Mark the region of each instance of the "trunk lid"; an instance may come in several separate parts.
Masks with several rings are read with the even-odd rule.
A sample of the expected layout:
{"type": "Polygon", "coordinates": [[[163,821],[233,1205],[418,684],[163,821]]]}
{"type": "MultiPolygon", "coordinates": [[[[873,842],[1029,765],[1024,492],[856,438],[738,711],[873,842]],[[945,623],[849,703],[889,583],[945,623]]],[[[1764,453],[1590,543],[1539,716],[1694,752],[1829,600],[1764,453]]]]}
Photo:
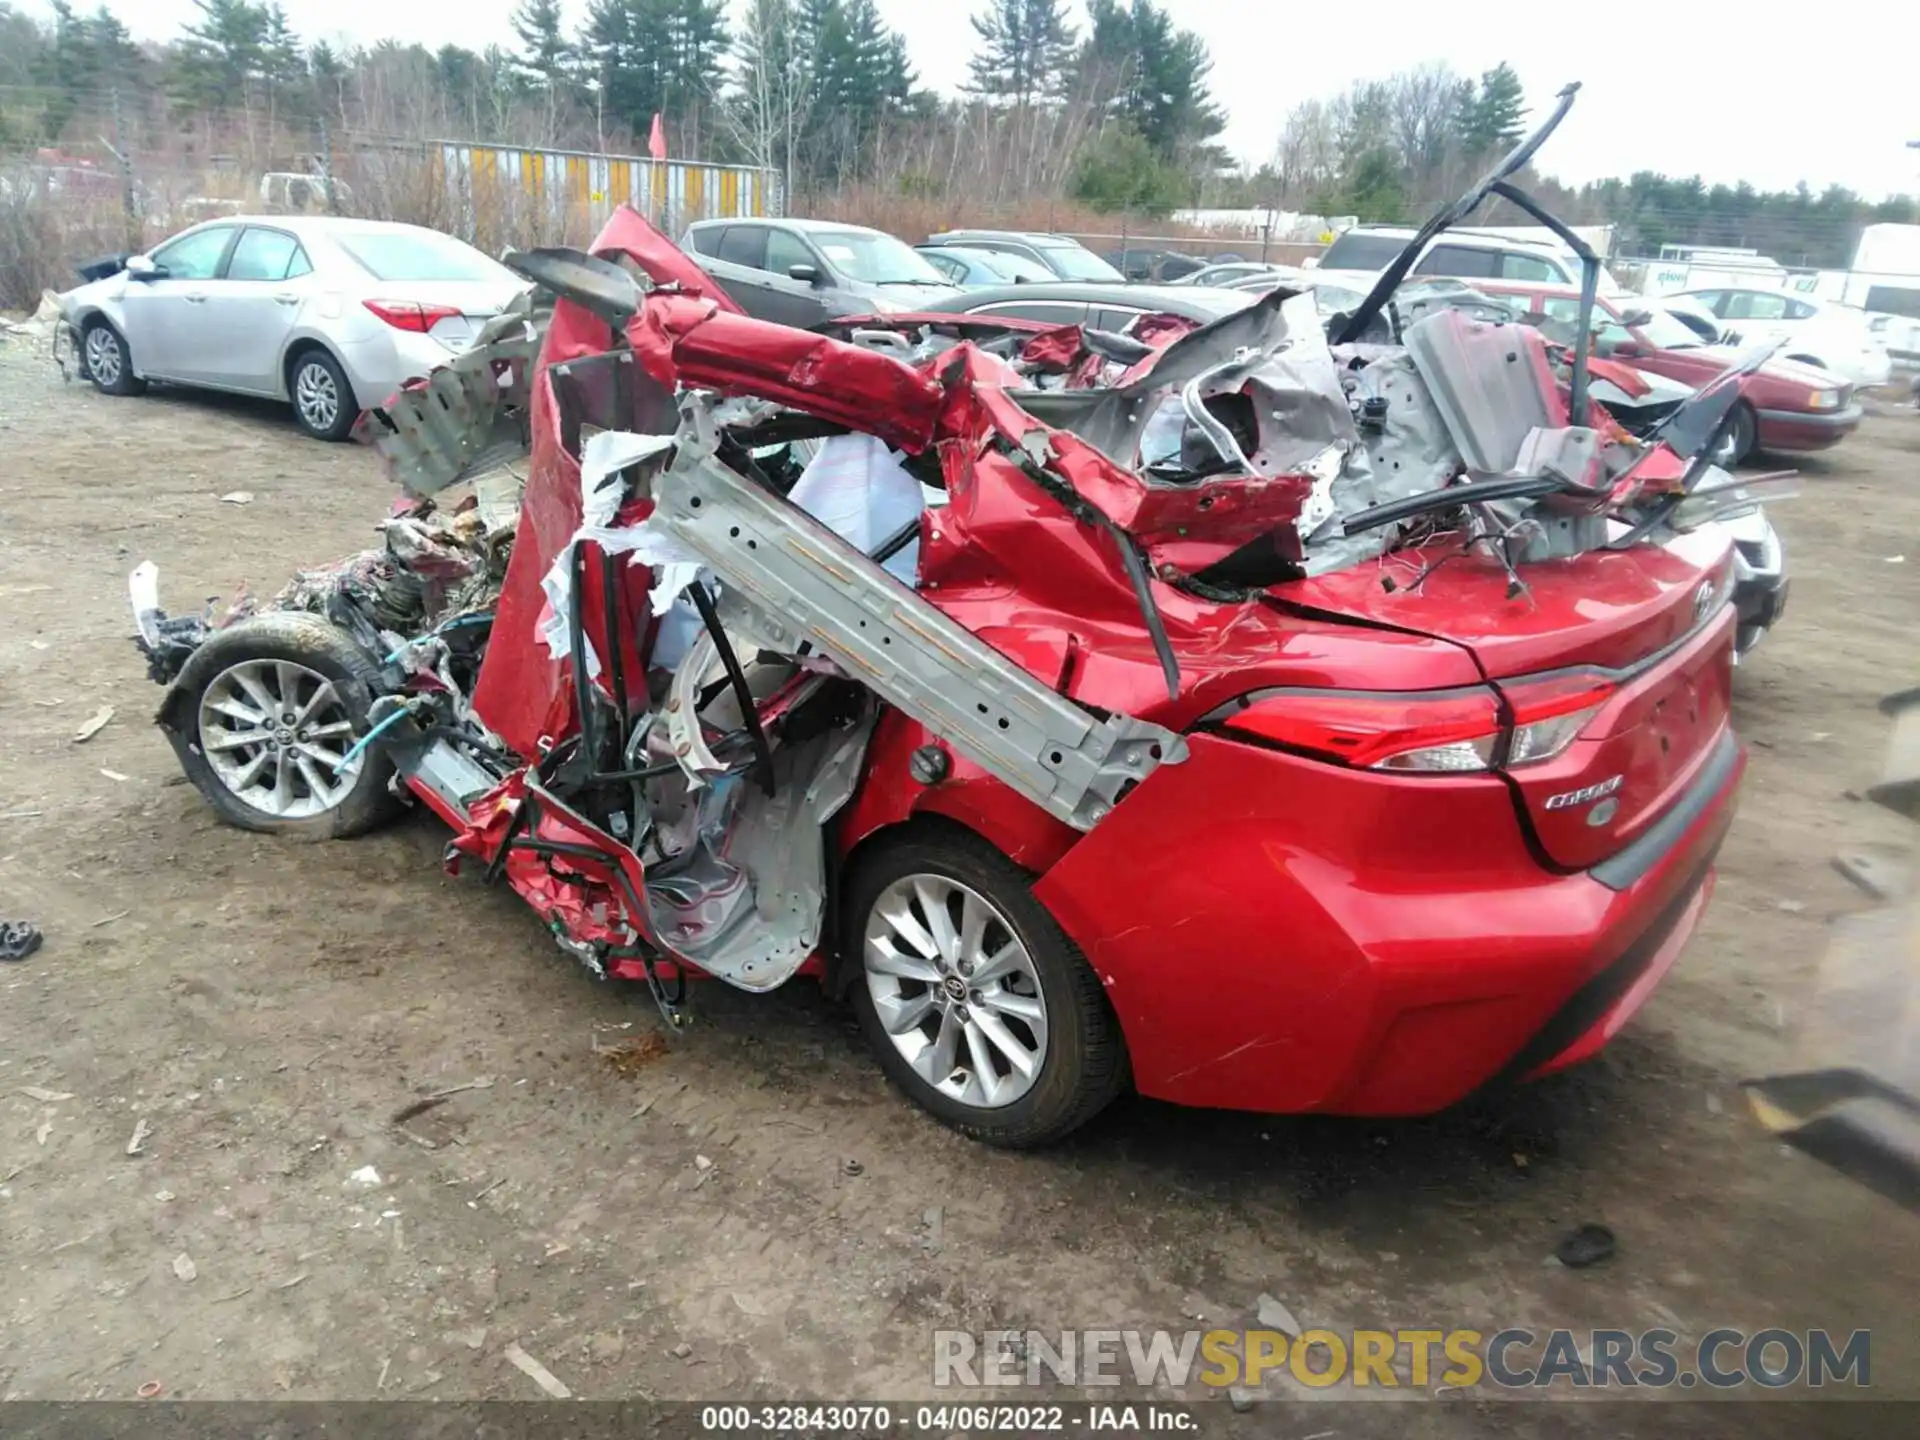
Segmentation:
{"type": "Polygon", "coordinates": [[[1706,763],[1729,722],[1732,667],[1729,540],[1722,527],[1708,527],[1665,543],[1527,565],[1519,571],[1526,592],[1509,600],[1505,573],[1479,554],[1455,557],[1411,588],[1411,574],[1394,567],[1403,584],[1387,592],[1375,566],[1362,566],[1280,587],[1273,593],[1291,603],[1447,640],[1470,650],[1519,727],[1533,714],[1565,715],[1573,707],[1592,710],[1564,751],[1528,764],[1517,755],[1505,767],[1522,817],[1553,864],[1576,870],[1597,864],[1636,839],[1675,802],[1706,763]]]}

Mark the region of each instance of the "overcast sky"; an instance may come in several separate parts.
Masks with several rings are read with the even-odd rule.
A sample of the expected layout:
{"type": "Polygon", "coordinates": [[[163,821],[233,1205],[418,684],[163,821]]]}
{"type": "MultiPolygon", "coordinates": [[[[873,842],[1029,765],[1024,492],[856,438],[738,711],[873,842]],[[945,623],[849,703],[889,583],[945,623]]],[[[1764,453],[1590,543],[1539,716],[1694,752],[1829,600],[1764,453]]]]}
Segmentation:
{"type": "MultiPolygon", "coordinates": [[[[1258,0],[1161,0],[1179,24],[1201,33],[1214,55],[1213,91],[1231,119],[1223,140],[1244,160],[1266,159],[1291,104],[1431,59],[1473,75],[1505,58],[1520,72],[1536,111],[1570,80],[1584,85],[1575,112],[1540,157],[1541,169],[1572,182],[1647,169],[1769,188],[1840,183],[1870,196],[1920,191],[1920,153],[1904,146],[1920,134],[1920,103],[1914,102],[1914,9],[1882,0],[1826,5],[1750,6],[1654,0],[1602,9],[1550,0],[1457,0],[1446,6],[1400,0],[1284,5],[1258,0]]],[[[283,0],[291,24],[305,38],[455,42],[474,48],[509,41],[510,0],[283,0]]],[[[950,93],[962,84],[973,39],[967,17],[980,0],[877,0],[887,22],[903,32],[923,83],[950,93]]],[[[167,39],[197,13],[190,0],[107,0],[138,38],[167,39]]],[[[570,22],[579,22],[587,0],[565,0],[570,22]]],[[[1082,0],[1068,0],[1077,19],[1084,15],[1082,0]]]]}

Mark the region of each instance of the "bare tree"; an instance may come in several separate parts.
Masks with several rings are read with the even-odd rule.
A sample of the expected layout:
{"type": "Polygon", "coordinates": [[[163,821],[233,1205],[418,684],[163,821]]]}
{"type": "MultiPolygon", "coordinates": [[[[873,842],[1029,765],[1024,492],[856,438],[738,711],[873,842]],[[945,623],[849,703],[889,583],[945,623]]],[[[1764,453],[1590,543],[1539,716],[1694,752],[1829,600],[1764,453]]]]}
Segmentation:
{"type": "Polygon", "coordinates": [[[1285,203],[1304,206],[1312,204],[1316,195],[1339,171],[1339,152],[1329,105],[1315,98],[1296,105],[1288,114],[1271,162],[1279,181],[1279,196],[1285,203]]]}
{"type": "Polygon", "coordinates": [[[813,91],[805,59],[794,44],[793,12],[789,0],[752,0],[737,36],[737,94],[720,111],[721,124],[753,165],[782,171],[785,192],[791,200],[798,150],[806,133],[813,91]]]}
{"type": "Polygon", "coordinates": [[[1433,176],[1442,169],[1473,93],[1472,84],[1442,63],[1430,62],[1388,78],[1390,122],[1401,156],[1416,179],[1433,176]]]}

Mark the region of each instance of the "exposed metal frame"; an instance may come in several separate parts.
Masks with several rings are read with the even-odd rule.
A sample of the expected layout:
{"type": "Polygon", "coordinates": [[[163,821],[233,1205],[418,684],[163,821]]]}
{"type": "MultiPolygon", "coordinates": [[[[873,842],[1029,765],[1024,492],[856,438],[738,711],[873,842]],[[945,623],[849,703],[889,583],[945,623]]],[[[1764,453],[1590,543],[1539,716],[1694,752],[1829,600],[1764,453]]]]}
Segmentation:
{"type": "Polygon", "coordinates": [[[1177,732],[1123,715],[1099,717],[1058,694],[887,573],[883,567],[797,508],[745,479],[715,457],[719,439],[707,395],[684,395],[677,454],[654,481],[654,523],[706,563],[752,612],[753,637],[769,648],[796,654],[803,644],[828,656],[851,677],[943,738],[1026,797],[1078,830],[1088,830],[1159,764],[1183,761],[1188,749],[1177,732]]]}

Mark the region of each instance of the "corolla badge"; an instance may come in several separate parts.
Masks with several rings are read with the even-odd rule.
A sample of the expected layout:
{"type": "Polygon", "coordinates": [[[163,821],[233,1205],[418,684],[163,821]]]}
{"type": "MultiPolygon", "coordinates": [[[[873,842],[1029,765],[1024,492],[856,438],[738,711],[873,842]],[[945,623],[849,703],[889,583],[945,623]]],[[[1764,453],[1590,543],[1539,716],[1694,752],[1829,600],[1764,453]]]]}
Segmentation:
{"type": "Polygon", "coordinates": [[[1712,582],[1704,582],[1698,589],[1693,600],[1694,619],[1696,623],[1704,621],[1713,610],[1716,591],[1712,582]]]}
{"type": "MultiPolygon", "coordinates": [[[[1604,799],[1621,788],[1624,778],[1621,774],[1581,788],[1547,797],[1543,807],[1549,811],[1562,810],[1604,799]]],[[[1610,802],[1605,806],[1606,816],[1595,819],[1602,807],[1596,805],[1594,814],[1589,816],[1589,823],[1598,824],[1605,823],[1617,810],[1617,802],[1610,802]]]]}

